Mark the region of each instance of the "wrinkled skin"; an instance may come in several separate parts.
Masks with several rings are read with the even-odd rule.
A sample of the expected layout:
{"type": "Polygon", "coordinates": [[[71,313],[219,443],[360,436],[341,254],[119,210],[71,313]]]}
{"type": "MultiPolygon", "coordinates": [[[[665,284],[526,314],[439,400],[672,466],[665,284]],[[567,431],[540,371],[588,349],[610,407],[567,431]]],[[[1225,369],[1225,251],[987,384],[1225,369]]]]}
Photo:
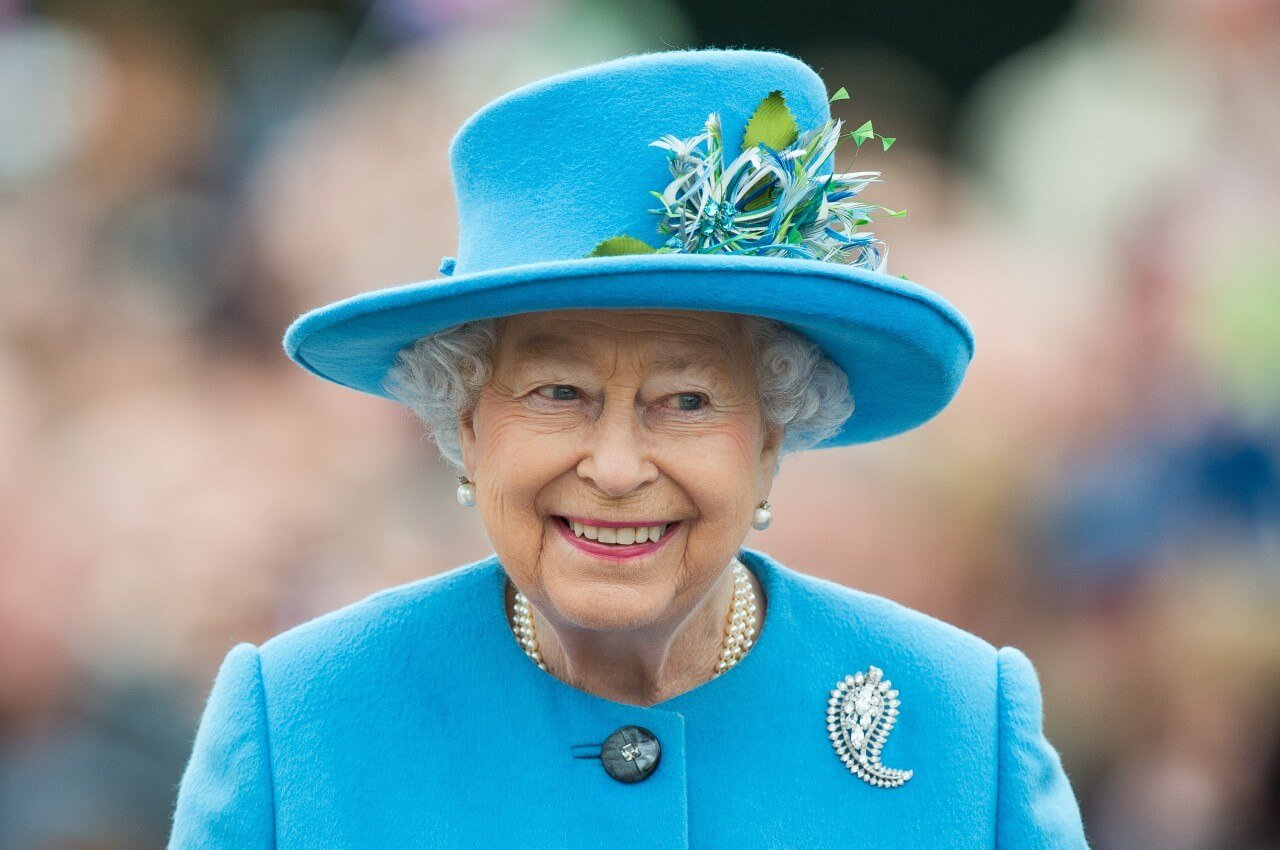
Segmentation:
{"type": "MultiPolygon", "coordinates": [[[[512,316],[500,320],[492,374],[473,409],[460,419],[460,440],[466,473],[475,484],[477,505],[495,551],[515,586],[529,598],[541,651],[551,673],[582,690],[629,704],[650,705],[689,690],[712,677],[734,589],[729,565],[745,537],[757,504],[769,495],[783,431],[762,421],[750,351],[740,317],[733,314],[666,310],[562,310],[512,316]],[[554,525],[562,514],[648,524],[681,520],[668,542],[650,554],[618,563],[583,551],[566,541],[554,525]],[[659,362],[687,354],[685,364],[659,362]]],[[[762,624],[766,599],[753,575],[762,624]]]]}

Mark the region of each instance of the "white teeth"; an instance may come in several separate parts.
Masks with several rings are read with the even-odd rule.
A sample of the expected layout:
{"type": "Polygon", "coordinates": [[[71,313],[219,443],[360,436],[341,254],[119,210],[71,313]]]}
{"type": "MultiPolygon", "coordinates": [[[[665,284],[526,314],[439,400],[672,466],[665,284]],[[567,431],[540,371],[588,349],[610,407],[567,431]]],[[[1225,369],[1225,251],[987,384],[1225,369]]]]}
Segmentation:
{"type": "Polygon", "coordinates": [[[575,536],[610,544],[619,545],[640,544],[657,540],[663,535],[669,524],[663,524],[652,526],[619,528],[611,527],[597,527],[570,520],[569,523],[575,536]]]}

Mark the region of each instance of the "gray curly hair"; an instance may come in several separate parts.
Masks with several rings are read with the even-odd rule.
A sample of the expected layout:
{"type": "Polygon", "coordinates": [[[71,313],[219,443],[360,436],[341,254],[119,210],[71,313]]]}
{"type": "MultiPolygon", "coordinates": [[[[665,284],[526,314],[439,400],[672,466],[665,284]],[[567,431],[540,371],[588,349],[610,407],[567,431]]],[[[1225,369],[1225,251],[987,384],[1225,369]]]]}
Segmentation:
{"type": "MultiPolygon", "coordinates": [[[[774,320],[762,317],[741,315],[753,357],[762,416],[765,422],[783,426],[783,438],[778,457],[811,447],[838,432],[855,408],[845,372],[804,336],[774,320]]],[[[459,440],[459,420],[462,412],[471,410],[492,372],[491,356],[497,339],[497,319],[482,319],[457,325],[432,333],[401,350],[382,387],[416,414],[446,460],[460,470],[463,466],[459,440]]]]}

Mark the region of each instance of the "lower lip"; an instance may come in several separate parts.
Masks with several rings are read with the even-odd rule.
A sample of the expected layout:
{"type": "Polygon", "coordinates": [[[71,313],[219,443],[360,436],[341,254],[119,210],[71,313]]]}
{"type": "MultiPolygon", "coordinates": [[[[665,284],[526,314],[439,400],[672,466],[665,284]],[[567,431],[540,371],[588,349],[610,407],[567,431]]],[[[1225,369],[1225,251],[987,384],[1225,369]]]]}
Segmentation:
{"type": "Polygon", "coordinates": [[[672,536],[680,521],[668,524],[662,536],[657,540],[639,544],[622,545],[604,544],[576,535],[573,530],[557,517],[552,517],[550,521],[555,525],[564,539],[579,550],[607,559],[620,561],[638,558],[653,552],[664,545],[672,536]]]}

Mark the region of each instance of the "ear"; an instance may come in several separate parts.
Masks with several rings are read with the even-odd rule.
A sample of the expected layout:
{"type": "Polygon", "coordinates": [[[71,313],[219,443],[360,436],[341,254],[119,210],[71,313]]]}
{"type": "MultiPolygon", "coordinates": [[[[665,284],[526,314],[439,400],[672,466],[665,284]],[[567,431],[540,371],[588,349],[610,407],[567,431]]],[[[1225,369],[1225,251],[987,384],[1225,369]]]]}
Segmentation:
{"type": "Polygon", "coordinates": [[[771,423],[765,428],[764,451],[771,452],[776,455],[780,449],[784,434],[784,426],[775,423],[771,423]]]}
{"type": "Polygon", "coordinates": [[[761,458],[761,473],[764,479],[766,493],[778,468],[780,451],[784,433],[783,426],[776,424],[770,424],[765,427],[761,458]]]}
{"type": "Polygon", "coordinates": [[[464,473],[470,477],[473,473],[475,468],[476,438],[473,420],[473,411],[464,411],[458,418],[458,433],[459,445],[464,467],[464,473]]]}

